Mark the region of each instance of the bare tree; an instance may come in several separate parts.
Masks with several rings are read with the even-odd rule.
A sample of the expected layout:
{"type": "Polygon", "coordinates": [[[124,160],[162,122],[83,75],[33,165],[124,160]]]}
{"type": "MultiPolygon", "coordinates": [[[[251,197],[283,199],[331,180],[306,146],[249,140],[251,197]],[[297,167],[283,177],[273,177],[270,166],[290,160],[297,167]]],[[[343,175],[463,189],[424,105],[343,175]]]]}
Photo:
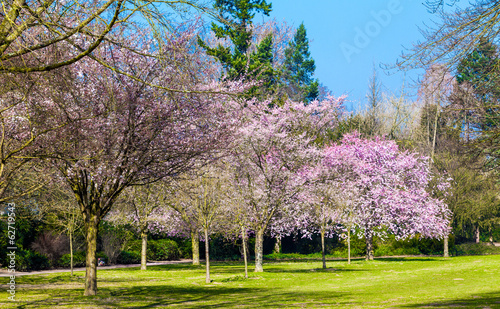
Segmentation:
{"type": "MultiPolygon", "coordinates": [[[[500,3],[495,0],[480,0],[470,1],[468,6],[464,7],[455,6],[446,10],[443,7],[447,1],[441,0],[431,0],[426,2],[429,9],[437,15],[440,21],[435,23],[434,26],[429,26],[425,29],[420,30],[425,39],[421,42],[416,44],[402,56],[402,61],[396,64],[400,69],[421,68],[427,68],[436,63],[441,63],[451,68],[455,68],[463,58],[472,52],[479,43],[481,39],[485,39],[495,42],[498,37],[500,17],[500,3]]],[[[458,1],[452,0],[447,3],[452,5],[458,1]]]]}
{"type": "MultiPolygon", "coordinates": [[[[94,0],[83,0],[70,2],[57,0],[31,1],[15,0],[11,1],[1,0],[2,12],[0,16],[0,72],[18,72],[22,73],[46,71],[51,70],[74,63],[83,58],[92,54],[103,41],[113,41],[109,34],[116,32],[118,27],[130,27],[139,18],[147,22],[151,34],[160,40],[165,30],[171,28],[172,20],[167,18],[172,12],[185,13],[191,8],[207,12],[207,8],[196,0],[183,1],[175,0],[141,0],[137,1],[115,0],[98,1],[94,0]]],[[[123,46],[129,48],[133,46],[123,46]]]]}
{"type": "Polygon", "coordinates": [[[148,230],[150,224],[161,221],[162,206],[164,207],[167,196],[167,192],[163,189],[167,184],[163,182],[158,183],[148,184],[141,186],[129,187],[124,191],[117,202],[117,208],[109,214],[111,221],[122,223],[132,223],[139,231],[141,239],[141,270],[147,270],[147,252],[148,230]]]}
{"type": "Polygon", "coordinates": [[[223,191],[227,189],[227,181],[224,181],[222,172],[212,166],[208,166],[197,170],[196,173],[186,174],[178,180],[177,193],[175,199],[175,208],[179,209],[183,212],[190,213],[192,220],[198,221],[196,225],[203,229],[203,237],[205,241],[206,279],[206,283],[211,283],[210,273],[209,236],[217,231],[217,223],[222,221],[223,212],[222,209],[223,191]]]}

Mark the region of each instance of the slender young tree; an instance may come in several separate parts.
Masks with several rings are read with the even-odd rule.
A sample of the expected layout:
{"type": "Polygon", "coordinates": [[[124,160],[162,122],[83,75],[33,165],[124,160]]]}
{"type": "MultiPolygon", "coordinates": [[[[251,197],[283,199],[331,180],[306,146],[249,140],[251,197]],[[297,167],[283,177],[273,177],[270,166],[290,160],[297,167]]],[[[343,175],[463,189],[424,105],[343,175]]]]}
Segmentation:
{"type": "Polygon", "coordinates": [[[141,270],[147,270],[147,249],[148,233],[151,229],[151,225],[163,221],[160,216],[163,212],[163,207],[165,207],[166,193],[162,188],[167,183],[161,182],[147,184],[140,186],[130,187],[124,190],[119,199],[117,200],[115,209],[111,211],[106,218],[107,221],[122,224],[131,224],[137,228],[141,238],[141,270]]]}
{"type": "Polygon", "coordinates": [[[224,176],[224,172],[213,164],[199,167],[194,171],[180,175],[171,183],[171,188],[169,196],[166,203],[184,217],[183,220],[189,220],[186,225],[189,225],[191,231],[195,228],[202,230],[205,243],[206,275],[206,283],[210,283],[210,257],[209,238],[212,234],[222,231],[218,228],[223,224],[225,214],[227,214],[223,209],[223,201],[227,187],[227,181],[224,176]]]}
{"type": "Polygon", "coordinates": [[[168,226],[164,225],[160,228],[162,232],[166,232],[172,235],[181,236],[185,235],[191,239],[192,257],[192,264],[198,266],[200,265],[200,233],[201,229],[200,222],[191,208],[191,204],[182,200],[179,194],[182,189],[182,182],[176,181],[170,190],[168,199],[166,205],[171,211],[164,211],[162,222],[169,222],[168,226]],[[177,218],[177,224],[171,224],[172,218],[177,218]],[[171,192],[174,190],[179,191],[178,193],[171,192]]]}

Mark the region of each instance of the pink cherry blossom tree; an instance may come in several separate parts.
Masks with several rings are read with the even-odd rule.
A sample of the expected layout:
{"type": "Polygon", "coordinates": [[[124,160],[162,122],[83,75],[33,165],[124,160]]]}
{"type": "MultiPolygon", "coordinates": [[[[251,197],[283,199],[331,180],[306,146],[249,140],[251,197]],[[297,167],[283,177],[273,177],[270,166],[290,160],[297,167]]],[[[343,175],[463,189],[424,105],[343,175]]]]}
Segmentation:
{"type": "Polygon", "coordinates": [[[131,76],[118,74],[113,70],[104,68],[91,59],[82,60],[69,68],[68,78],[60,82],[67,86],[57,99],[59,103],[71,104],[74,108],[71,112],[77,115],[83,111],[79,106],[90,107],[97,114],[103,114],[67,126],[54,134],[54,164],[75,194],[84,217],[87,249],[85,295],[95,295],[97,291],[96,270],[96,241],[99,222],[112,208],[115,202],[125,188],[154,182],[177,175],[192,168],[196,159],[213,156],[214,150],[230,136],[223,106],[229,98],[225,95],[215,93],[232,91],[217,85],[200,86],[197,74],[202,68],[190,50],[192,37],[182,34],[171,39],[168,46],[164,46],[154,58],[134,53],[124,49],[105,48],[99,49],[100,56],[114,62],[122,72],[132,72],[131,76]],[[178,89],[187,91],[171,92],[162,89],[178,89]],[[152,84],[163,86],[160,88],[151,86],[152,84]]]}
{"type": "MultiPolygon", "coordinates": [[[[376,137],[372,139],[361,139],[357,133],[344,136],[341,144],[333,146],[330,150],[333,155],[332,162],[338,162],[339,152],[351,171],[348,178],[343,181],[352,182],[348,187],[354,186],[358,193],[352,196],[355,200],[353,207],[354,224],[365,234],[367,248],[367,259],[373,259],[373,233],[391,232],[399,238],[404,238],[419,234],[425,237],[442,237],[447,234],[450,212],[442,199],[434,198],[429,185],[433,177],[440,177],[431,173],[429,159],[406,151],[400,151],[395,142],[376,137]],[[340,147],[340,152],[334,149],[340,147]]],[[[437,188],[444,190],[448,186],[443,181],[437,188]]],[[[335,164],[330,164],[335,174],[335,164]]]]}
{"type": "Polygon", "coordinates": [[[309,169],[318,152],[315,142],[329,128],[334,127],[339,116],[344,97],[338,98],[331,97],[321,102],[315,101],[308,105],[287,101],[283,105],[271,107],[271,102],[266,101],[260,102],[255,100],[247,103],[242,112],[242,124],[237,133],[232,149],[231,158],[234,169],[232,178],[236,192],[240,195],[240,200],[244,202],[250,221],[248,226],[256,233],[255,255],[256,253],[255,272],[262,272],[263,246],[263,238],[272,221],[276,218],[287,215],[287,208],[297,205],[298,195],[310,180],[309,169]]]}

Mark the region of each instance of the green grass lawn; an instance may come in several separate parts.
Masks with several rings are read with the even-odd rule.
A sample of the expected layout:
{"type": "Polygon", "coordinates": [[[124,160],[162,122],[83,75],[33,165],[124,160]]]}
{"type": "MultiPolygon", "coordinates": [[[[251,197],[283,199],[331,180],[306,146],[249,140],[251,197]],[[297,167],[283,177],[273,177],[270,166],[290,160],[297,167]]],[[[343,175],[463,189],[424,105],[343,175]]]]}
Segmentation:
{"type": "MultiPolygon", "coordinates": [[[[168,306],[183,308],[293,308],[312,307],[335,308],[445,308],[449,307],[470,308],[500,308],[500,255],[444,258],[389,258],[372,261],[356,260],[350,265],[343,261],[329,261],[326,270],[321,269],[321,261],[268,262],[264,264],[265,273],[250,273],[250,279],[242,279],[243,267],[241,263],[213,263],[211,284],[204,284],[204,268],[184,264],[153,266],[143,273],[137,268],[98,271],[98,297],[83,297],[84,272],[79,272],[73,277],[68,273],[26,276],[17,277],[17,302],[7,301],[6,285],[2,286],[1,308],[160,308],[168,306]]],[[[0,278],[3,282],[8,278],[0,278]]]]}

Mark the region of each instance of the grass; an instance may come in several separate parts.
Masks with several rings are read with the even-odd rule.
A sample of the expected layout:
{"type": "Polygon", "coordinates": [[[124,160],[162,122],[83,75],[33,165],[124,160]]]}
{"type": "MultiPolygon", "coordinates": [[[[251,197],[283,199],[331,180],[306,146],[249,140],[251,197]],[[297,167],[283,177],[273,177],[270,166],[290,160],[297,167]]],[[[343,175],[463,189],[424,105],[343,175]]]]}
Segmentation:
{"type": "MultiPolygon", "coordinates": [[[[17,277],[17,302],[7,301],[7,293],[1,292],[0,308],[160,308],[168,306],[183,308],[305,308],[317,307],[330,308],[443,308],[451,307],[472,308],[500,308],[500,255],[444,258],[386,258],[368,262],[356,259],[350,266],[344,261],[328,261],[326,270],[321,269],[321,262],[308,260],[302,261],[266,261],[263,273],[250,273],[250,279],[244,279],[242,262],[225,262],[212,263],[212,284],[204,284],[204,268],[185,264],[153,266],[143,273],[137,268],[106,270],[98,270],[98,295],[94,297],[83,297],[84,272],[77,272],[73,278],[67,273],[25,276],[17,277]]],[[[0,278],[4,283],[8,278],[0,278]]],[[[2,290],[7,290],[4,284],[2,290]]]]}

